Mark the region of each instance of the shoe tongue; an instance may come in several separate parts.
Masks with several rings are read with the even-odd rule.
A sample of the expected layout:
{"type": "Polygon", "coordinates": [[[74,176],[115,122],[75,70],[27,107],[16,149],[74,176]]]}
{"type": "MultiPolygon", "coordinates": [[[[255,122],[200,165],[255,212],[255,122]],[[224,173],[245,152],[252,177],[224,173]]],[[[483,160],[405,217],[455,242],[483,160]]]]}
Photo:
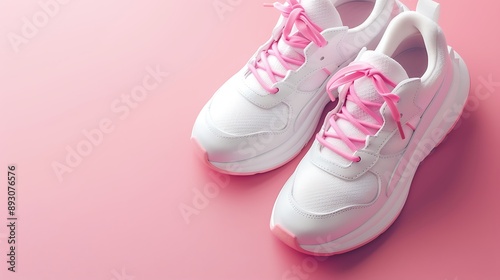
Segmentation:
{"type": "MultiPolygon", "coordinates": [[[[331,0],[302,0],[300,3],[304,9],[305,12],[311,21],[318,26],[323,30],[334,27],[343,26],[342,21],[338,12],[331,0]]],[[[304,54],[302,49],[298,48],[294,48],[286,44],[285,40],[280,40],[278,43],[278,48],[282,54],[294,58],[301,58],[304,54]]],[[[298,30],[294,28],[291,34],[295,34],[298,30]]]]}
{"type": "Polygon", "coordinates": [[[380,52],[369,50],[365,50],[358,56],[357,61],[367,63],[371,65],[378,70],[388,78],[392,81],[397,84],[404,80],[409,78],[405,70],[397,61],[390,57],[380,52]]]}
{"type": "MultiPolygon", "coordinates": [[[[332,2],[334,0],[302,0],[300,3],[311,22],[312,22],[318,26],[323,30],[335,27],[343,26],[341,18],[337,10],[332,2]]],[[[300,48],[295,48],[290,46],[283,40],[279,40],[277,47],[281,54],[290,58],[299,59],[304,56],[304,50],[300,48]]],[[[274,55],[269,55],[268,61],[271,68],[276,72],[285,74],[287,70],[274,55]]],[[[273,84],[266,72],[262,69],[257,69],[258,73],[265,82],[270,85],[273,84]]],[[[252,75],[250,79],[255,81],[249,83],[256,92],[261,92],[262,88],[252,75]]],[[[296,34],[298,30],[294,27],[291,32],[290,36],[296,34]]],[[[298,66],[292,65],[292,70],[295,70],[299,68],[298,66]]]]}
{"type": "MultiPolygon", "coordinates": [[[[382,53],[369,50],[366,50],[359,54],[357,61],[367,63],[369,64],[379,71],[386,77],[397,84],[406,79],[408,79],[408,76],[404,68],[396,61],[390,57],[382,53]]],[[[380,103],[384,103],[383,99],[376,90],[371,78],[365,77],[354,82],[354,88],[358,96],[363,100],[365,100],[380,103]]],[[[349,112],[356,117],[362,117],[358,111],[359,107],[352,102],[346,100],[346,106],[349,112]]]]}
{"type": "MultiPolygon", "coordinates": [[[[387,55],[373,51],[365,51],[358,56],[357,61],[368,63],[378,70],[386,77],[397,84],[404,80],[408,79],[408,75],[402,66],[396,61],[387,55]]],[[[377,91],[373,83],[372,78],[367,77],[363,77],[354,82],[354,89],[358,97],[362,100],[383,104],[384,102],[382,97],[377,91]]],[[[342,111],[346,110],[357,120],[370,123],[378,123],[372,117],[352,101],[346,100],[342,111]]],[[[349,121],[339,118],[336,122],[342,132],[347,136],[353,138],[359,138],[363,139],[367,136],[360,131],[349,121]]],[[[342,140],[330,137],[326,140],[331,143],[337,148],[349,154],[352,152],[342,140]]],[[[329,154],[328,157],[332,157],[337,161],[344,164],[349,164],[350,161],[328,149],[323,149],[323,152],[329,154]]],[[[375,114],[380,115],[379,108],[369,107],[375,114]]],[[[358,149],[363,147],[365,143],[360,143],[354,142],[358,149]]],[[[367,128],[373,134],[377,133],[376,129],[367,128]]],[[[335,134],[333,128],[329,128],[329,132],[335,134]]],[[[387,85],[388,89],[391,90],[391,86],[387,85]]]]}
{"type": "Polygon", "coordinates": [[[341,18],[338,12],[333,3],[333,0],[300,0],[300,5],[304,8],[305,12],[311,21],[317,25],[324,30],[326,29],[343,25],[341,18]]]}

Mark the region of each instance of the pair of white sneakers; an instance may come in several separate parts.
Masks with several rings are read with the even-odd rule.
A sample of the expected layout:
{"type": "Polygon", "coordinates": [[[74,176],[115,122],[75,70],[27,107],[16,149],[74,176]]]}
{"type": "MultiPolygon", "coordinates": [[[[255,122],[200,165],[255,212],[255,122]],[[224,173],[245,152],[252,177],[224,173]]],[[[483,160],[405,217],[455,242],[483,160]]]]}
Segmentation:
{"type": "Polygon", "coordinates": [[[192,140],[210,167],[224,173],[236,175],[247,175],[269,171],[286,163],[296,156],[312,137],[325,105],[338,98],[338,104],[327,116],[313,144],[279,194],[272,212],[270,226],[273,233],[288,245],[302,252],[317,255],[333,255],[351,250],[371,241],[387,229],[398,216],[406,200],[413,177],[419,164],[444,138],[459,118],[469,93],[470,81],[468,70],[463,60],[447,43],[437,20],[439,16],[439,5],[431,0],[420,0],[415,13],[396,0],[288,0],[283,4],[273,4],[282,14],[268,41],[262,45],[246,65],[217,91],[200,112],[193,129],[192,140]]]}

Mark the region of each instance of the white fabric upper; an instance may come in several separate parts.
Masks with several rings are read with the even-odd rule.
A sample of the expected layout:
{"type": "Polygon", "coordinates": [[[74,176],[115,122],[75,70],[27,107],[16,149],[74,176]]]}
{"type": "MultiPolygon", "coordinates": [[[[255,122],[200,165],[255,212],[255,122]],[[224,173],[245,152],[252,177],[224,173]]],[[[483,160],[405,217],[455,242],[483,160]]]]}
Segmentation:
{"type": "MultiPolygon", "coordinates": [[[[242,136],[259,132],[265,132],[270,130],[270,120],[273,119],[273,111],[262,108],[248,101],[245,97],[229,88],[221,89],[214,96],[210,105],[210,114],[213,121],[217,128],[234,136],[242,136]]],[[[277,130],[283,130],[287,124],[285,119],[277,118],[273,123],[272,129],[277,130]]],[[[288,107],[284,104],[278,104],[275,108],[281,112],[285,112],[288,116],[288,107]]]]}
{"type": "Polygon", "coordinates": [[[361,205],[368,204],[376,198],[378,191],[377,177],[371,173],[366,174],[354,182],[333,176],[323,170],[318,168],[308,161],[301,162],[301,172],[297,172],[293,185],[292,195],[294,199],[300,207],[313,213],[320,214],[329,213],[333,211],[354,205],[361,205]]]}

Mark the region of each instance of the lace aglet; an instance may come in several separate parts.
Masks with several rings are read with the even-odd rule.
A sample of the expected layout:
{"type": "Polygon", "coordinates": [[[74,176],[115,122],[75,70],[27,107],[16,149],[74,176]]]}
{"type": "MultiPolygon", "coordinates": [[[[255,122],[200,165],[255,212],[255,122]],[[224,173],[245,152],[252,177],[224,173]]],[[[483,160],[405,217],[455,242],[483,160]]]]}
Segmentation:
{"type": "Polygon", "coordinates": [[[404,140],[405,139],[405,135],[400,121],[397,121],[397,126],[402,139],[404,140]]]}
{"type": "Polygon", "coordinates": [[[266,7],[274,7],[274,3],[263,3],[263,6],[266,7]]]}

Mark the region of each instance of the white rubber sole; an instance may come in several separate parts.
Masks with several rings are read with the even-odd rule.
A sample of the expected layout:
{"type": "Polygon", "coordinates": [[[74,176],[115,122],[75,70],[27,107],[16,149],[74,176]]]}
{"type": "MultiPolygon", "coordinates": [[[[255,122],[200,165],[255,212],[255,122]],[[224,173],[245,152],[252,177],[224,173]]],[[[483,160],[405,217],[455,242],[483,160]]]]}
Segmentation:
{"type": "MultiPolygon", "coordinates": [[[[307,245],[296,244],[295,248],[300,251],[315,255],[334,255],[353,250],[373,240],[385,231],[395,220],[399,215],[407,199],[412,180],[419,165],[428,155],[446,136],[452,129],[460,117],[462,111],[456,112],[456,108],[464,109],[470,89],[470,76],[464,61],[453,49],[449,48],[450,55],[452,59],[453,73],[452,80],[448,91],[437,95],[426,110],[396,170],[401,170],[399,165],[404,164],[401,174],[395,172],[392,179],[397,181],[392,193],[380,210],[364,224],[352,232],[337,239],[323,244],[307,245]],[[440,135],[439,139],[436,139],[436,135],[440,135]]],[[[279,228],[278,233],[281,239],[288,234],[279,228]]],[[[274,229],[274,222],[271,218],[271,228],[274,229]]],[[[385,195],[383,189],[381,195],[385,195]]],[[[291,236],[284,238],[296,238],[291,236]]]]}

